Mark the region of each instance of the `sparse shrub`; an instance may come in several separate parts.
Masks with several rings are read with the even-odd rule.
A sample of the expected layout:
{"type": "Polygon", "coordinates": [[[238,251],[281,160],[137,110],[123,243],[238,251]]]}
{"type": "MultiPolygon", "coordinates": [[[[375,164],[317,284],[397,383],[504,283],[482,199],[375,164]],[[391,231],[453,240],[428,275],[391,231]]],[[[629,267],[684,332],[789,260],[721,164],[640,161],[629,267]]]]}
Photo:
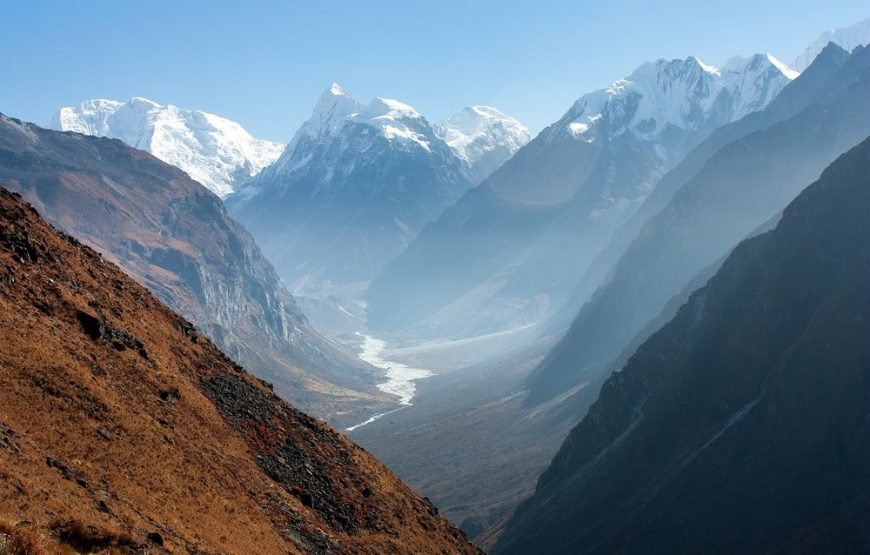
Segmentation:
{"type": "Polygon", "coordinates": [[[98,528],[92,525],[86,525],[76,520],[56,521],[49,526],[61,542],[70,546],[83,553],[99,552],[111,548],[135,548],[140,545],[129,535],[116,533],[98,528]]]}
{"type": "Polygon", "coordinates": [[[0,522],[0,555],[47,555],[46,551],[43,547],[42,539],[33,531],[22,528],[17,528],[5,523],[0,522]]]}

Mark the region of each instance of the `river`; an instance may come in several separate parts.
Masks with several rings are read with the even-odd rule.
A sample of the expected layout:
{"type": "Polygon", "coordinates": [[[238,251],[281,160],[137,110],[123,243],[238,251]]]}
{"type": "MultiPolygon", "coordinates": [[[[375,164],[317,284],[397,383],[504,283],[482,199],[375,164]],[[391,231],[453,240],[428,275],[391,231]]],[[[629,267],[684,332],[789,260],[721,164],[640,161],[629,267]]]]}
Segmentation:
{"type": "Polygon", "coordinates": [[[386,374],[386,381],[377,385],[378,389],[386,393],[399,397],[399,408],[375,415],[361,423],[345,429],[349,432],[373,422],[406,406],[410,406],[416,391],[415,381],[435,375],[430,371],[425,369],[416,368],[397,362],[384,359],[383,355],[386,345],[384,341],[361,333],[356,334],[364,339],[358,356],[361,360],[384,370],[386,374]]]}

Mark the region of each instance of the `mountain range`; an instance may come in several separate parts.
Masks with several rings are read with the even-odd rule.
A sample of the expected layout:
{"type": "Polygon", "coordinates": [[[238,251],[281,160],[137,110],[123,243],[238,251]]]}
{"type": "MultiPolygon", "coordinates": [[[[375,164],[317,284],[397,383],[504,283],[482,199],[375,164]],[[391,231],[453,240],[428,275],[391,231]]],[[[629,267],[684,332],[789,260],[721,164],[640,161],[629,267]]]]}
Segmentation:
{"type": "Polygon", "coordinates": [[[662,176],[716,128],[765,107],[796,74],[770,55],[757,55],[747,59],[735,58],[721,68],[712,67],[693,57],[645,63],[625,79],[579,98],[561,119],[543,131],[484,182],[468,192],[421,233],[372,283],[367,293],[369,325],[375,330],[396,331],[411,329],[417,334],[456,337],[501,331],[543,321],[566,302],[595,255],[604,247],[616,228],[628,220],[651,193],[662,176]]]}
{"type": "MultiPolygon", "coordinates": [[[[600,283],[604,291],[616,277],[613,268],[635,239],[648,254],[625,264],[625,271],[642,261],[636,274],[608,296],[607,308],[584,320],[581,334],[574,330],[559,340],[584,303],[581,299],[558,325],[552,317],[538,332],[539,340],[530,342],[536,331],[519,329],[507,335],[502,353],[486,363],[420,382],[416,405],[352,433],[355,437],[433,499],[481,545],[491,548],[505,528],[503,519],[534,486],[541,467],[551,459],[571,426],[584,416],[613,370],[619,370],[646,339],[670,320],[695,289],[704,286],[739,240],[766,232],[777,224],[783,207],[836,156],[870,133],[866,128],[865,52],[861,48],[852,55],[832,45],[800,76],[790,82],[767,107],[714,130],[658,181],[656,188],[616,232],[610,243],[592,264],[589,273],[598,273],[597,282],[585,276],[588,298],[600,283]],[[643,225],[665,210],[679,219],[661,217],[651,235],[643,225]],[[618,316],[656,305],[636,323],[618,316]],[[608,354],[596,362],[588,356],[606,349],[608,354]],[[698,240],[691,251],[684,246],[693,239],[698,240]],[[439,463],[450,470],[435,471],[439,463]]],[[[469,357],[481,348],[476,340],[456,340],[456,351],[469,357]]],[[[461,245],[468,237],[457,235],[452,245],[461,245]]],[[[584,310],[597,305],[598,293],[584,310]]]]}
{"type": "MultiPolygon", "coordinates": [[[[676,187],[669,202],[644,224],[603,283],[581,309],[563,340],[548,356],[530,382],[539,397],[551,396],[599,374],[627,345],[695,275],[722,257],[737,243],[773,217],[801,190],[802,185],[815,179],[835,157],[870,134],[870,105],[865,101],[870,91],[870,50],[858,46],[851,55],[833,44],[765,110],[717,131],[698,152],[687,156],[685,163],[694,165],[703,155],[719,147],[688,180],[676,187]]],[[[675,176],[692,175],[692,171],[675,168],[675,176]]],[[[666,177],[669,189],[677,181],[666,177]]]]}
{"type": "Polygon", "coordinates": [[[334,83],[321,96],[309,120],[301,127],[279,159],[226,201],[232,214],[250,230],[292,291],[308,294],[342,291],[354,292],[365,285],[388,261],[401,252],[420,230],[473,185],[471,178],[509,156],[512,148],[524,139],[524,127],[494,110],[478,108],[434,126],[410,106],[395,100],[378,98],[365,105],[355,100],[334,83]]]}
{"type": "Polygon", "coordinates": [[[870,255],[870,19],[822,34],[789,66],[767,53],[713,65],[694,57],[649,61],[607,87],[581,95],[559,119],[532,138],[524,124],[490,106],[472,105],[435,122],[403,102],[378,96],[365,104],[332,83],[287,145],[258,139],[227,118],[135,97],[128,102],[95,99],[59,109],[47,129],[0,114],[0,369],[0,527],[0,555],[30,542],[58,552],[480,553],[462,532],[491,553],[784,553],[863,552],[870,543],[868,462],[870,255]],[[364,450],[317,418],[344,429],[364,450]]]}

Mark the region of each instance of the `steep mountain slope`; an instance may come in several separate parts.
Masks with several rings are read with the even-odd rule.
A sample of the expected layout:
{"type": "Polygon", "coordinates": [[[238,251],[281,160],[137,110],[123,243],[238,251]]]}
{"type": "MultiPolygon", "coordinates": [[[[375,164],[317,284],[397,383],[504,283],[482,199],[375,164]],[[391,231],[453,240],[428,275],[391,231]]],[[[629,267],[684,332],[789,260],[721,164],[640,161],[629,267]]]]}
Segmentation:
{"type": "Polygon", "coordinates": [[[686,155],[680,163],[662,177],[655,189],[644,201],[636,213],[617,230],[605,249],[594,259],[567,303],[547,324],[550,333],[561,332],[568,328],[584,304],[602,283],[646,223],[666,206],[676,192],[686,184],[716,152],[731,142],[790,118],[814,103],[825,102],[843,90],[852,80],[838,81],[837,76],[849,59],[849,53],[835,45],[828,45],[813,64],[786,86],[766,108],[719,128],[686,155]]]}
{"type": "Polygon", "coordinates": [[[206,112],[182,109],[172,105],[163,106],[144,98],[136,97],[125,103],[102,99],[86,100],[76,106],[61,107],[54,115],[49,127],[56,130],[77,132],[90,135],[120,139],[129,145],[150,152],[163,161],[178,167],[219,196],[224,197],[233,192],[240,183],[255,175],[279,157],[284,145],[269,141],[255,139],[237,123],[206,112]]]}
{"type": "Polygon", "coordinates": [[[473,184],[463,175],[463,164],[423,117],[411,107],[394,100],[377,98],[367,105],[355,101],[335,83],[322,95],[309,120],[302,126],[278,161],[253,179],[244,189],[226,200],[232,214],[249,229],[292,291],[314,294],[352,287],[371,278],[387,261],[400,252],[419,231],[473,184]]]}
{"type": "Polygon", "coordinates": [[[870,432],[866,416],[870,407],[870,228],[870,143],[869,139],[841,157],[789,205],[776,229],[740,244],[706,286],[695,292],[670,323],[653,335],[603,387],[598,401],[567,439],[548,470],[540,477],[537,493],[516,512],[494,553],[650,553],[782,553],[863,552],[870,541],[870,432]]]}
{"type": "Polygon", "coordinates": [[[590,261],[606,244],[614,230],[631,215],[655,187],[661,175],[716,128],[766,106],[795,74],[770,56],[759,55],[748,59],[735,59],[722,69],[709,67],[695,58],[648,63],[608,88],[582,96],[560,120],[542,132],[480,186],[472,190],[420,234],[411,245],[374,280],[367,295],[370,326],[386,330],[408,329],[444,335],[471,335],[529,324],[547,317],[568,299],[590,261]]]}
{"type": "Polygon", "coordinates": [[[301,413],[276,397],[269,386],[247,374],[182,319],[95,251],[52,229],[16,195],[0,190],[0,477],[0,520],[34,529],[79,553],[114,548],[112,552],[283,553],[476,553],[476,549],[431,506],[367,453],[320,422],[301,413]]]}
{"type": "Polygon", "coordinates": [[[502,113],[494,108],[486,106],[469,106],[437,123],[434,128],[438,136],[442,138],[467,165],[469,178],[475,183],[482,182],[529,141],[531,137],[527,128],[515,119],[502,113]]]}
{"type": "Polygon", "coordinates": [[[709,158],[700,170],[680,189],[660,212],[647,222],[616,265],[610,277],[583,307],[564,338],[543,363],[531,381],[537,399],[555,395],[599,373],[664,306],[699,271],[727,253],[734,245],[781,210],[800,190],[801,184],[811,182],[837,156],[870,134],[870,105],[866,100],[870,91],[870,50],[858,48],[832,78],[833,84],[816,97],[817,102],[787,120],[729,143],[709,158]]]}
{"type": "Polygon", "coordinates": [[[867,46],[870,42],[870,18],[850,26],[827,31],[821,34],[818,39],[809,45],[801,55],[796,58],[792,64],[793,68],[798,71],[802,71],[810,65],[821,51],[831,42],[849,51],[860,45],[867,46]]]}
{"type": "Polygon", "coordinates": [[[343,412],[382,406],[389,400],[372,386],[375,371],[314,331],[248,233],[228,216],[219,198],[176,168],[117,140],[47,130],[0,115],[0,186],[19,192],[54,224],[101,251],[169,305],[186,316],[235,359],[247,365],[254,373],[275,383],[281,395],[321,416],[340,419],[343,412]]]}

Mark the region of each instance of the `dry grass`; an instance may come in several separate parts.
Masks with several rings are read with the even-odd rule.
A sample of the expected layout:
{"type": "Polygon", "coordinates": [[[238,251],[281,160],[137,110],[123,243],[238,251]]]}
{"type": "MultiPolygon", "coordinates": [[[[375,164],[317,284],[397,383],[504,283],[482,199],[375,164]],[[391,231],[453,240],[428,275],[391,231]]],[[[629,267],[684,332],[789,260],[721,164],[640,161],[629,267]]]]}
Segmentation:
{"type": "Polygon", "coordinates": [[[0,555],[46,555],[48,553],[44,547],[44,540],[36,533],[26,528],[12,526],[6,523],[0,522],[0,555]]]}

